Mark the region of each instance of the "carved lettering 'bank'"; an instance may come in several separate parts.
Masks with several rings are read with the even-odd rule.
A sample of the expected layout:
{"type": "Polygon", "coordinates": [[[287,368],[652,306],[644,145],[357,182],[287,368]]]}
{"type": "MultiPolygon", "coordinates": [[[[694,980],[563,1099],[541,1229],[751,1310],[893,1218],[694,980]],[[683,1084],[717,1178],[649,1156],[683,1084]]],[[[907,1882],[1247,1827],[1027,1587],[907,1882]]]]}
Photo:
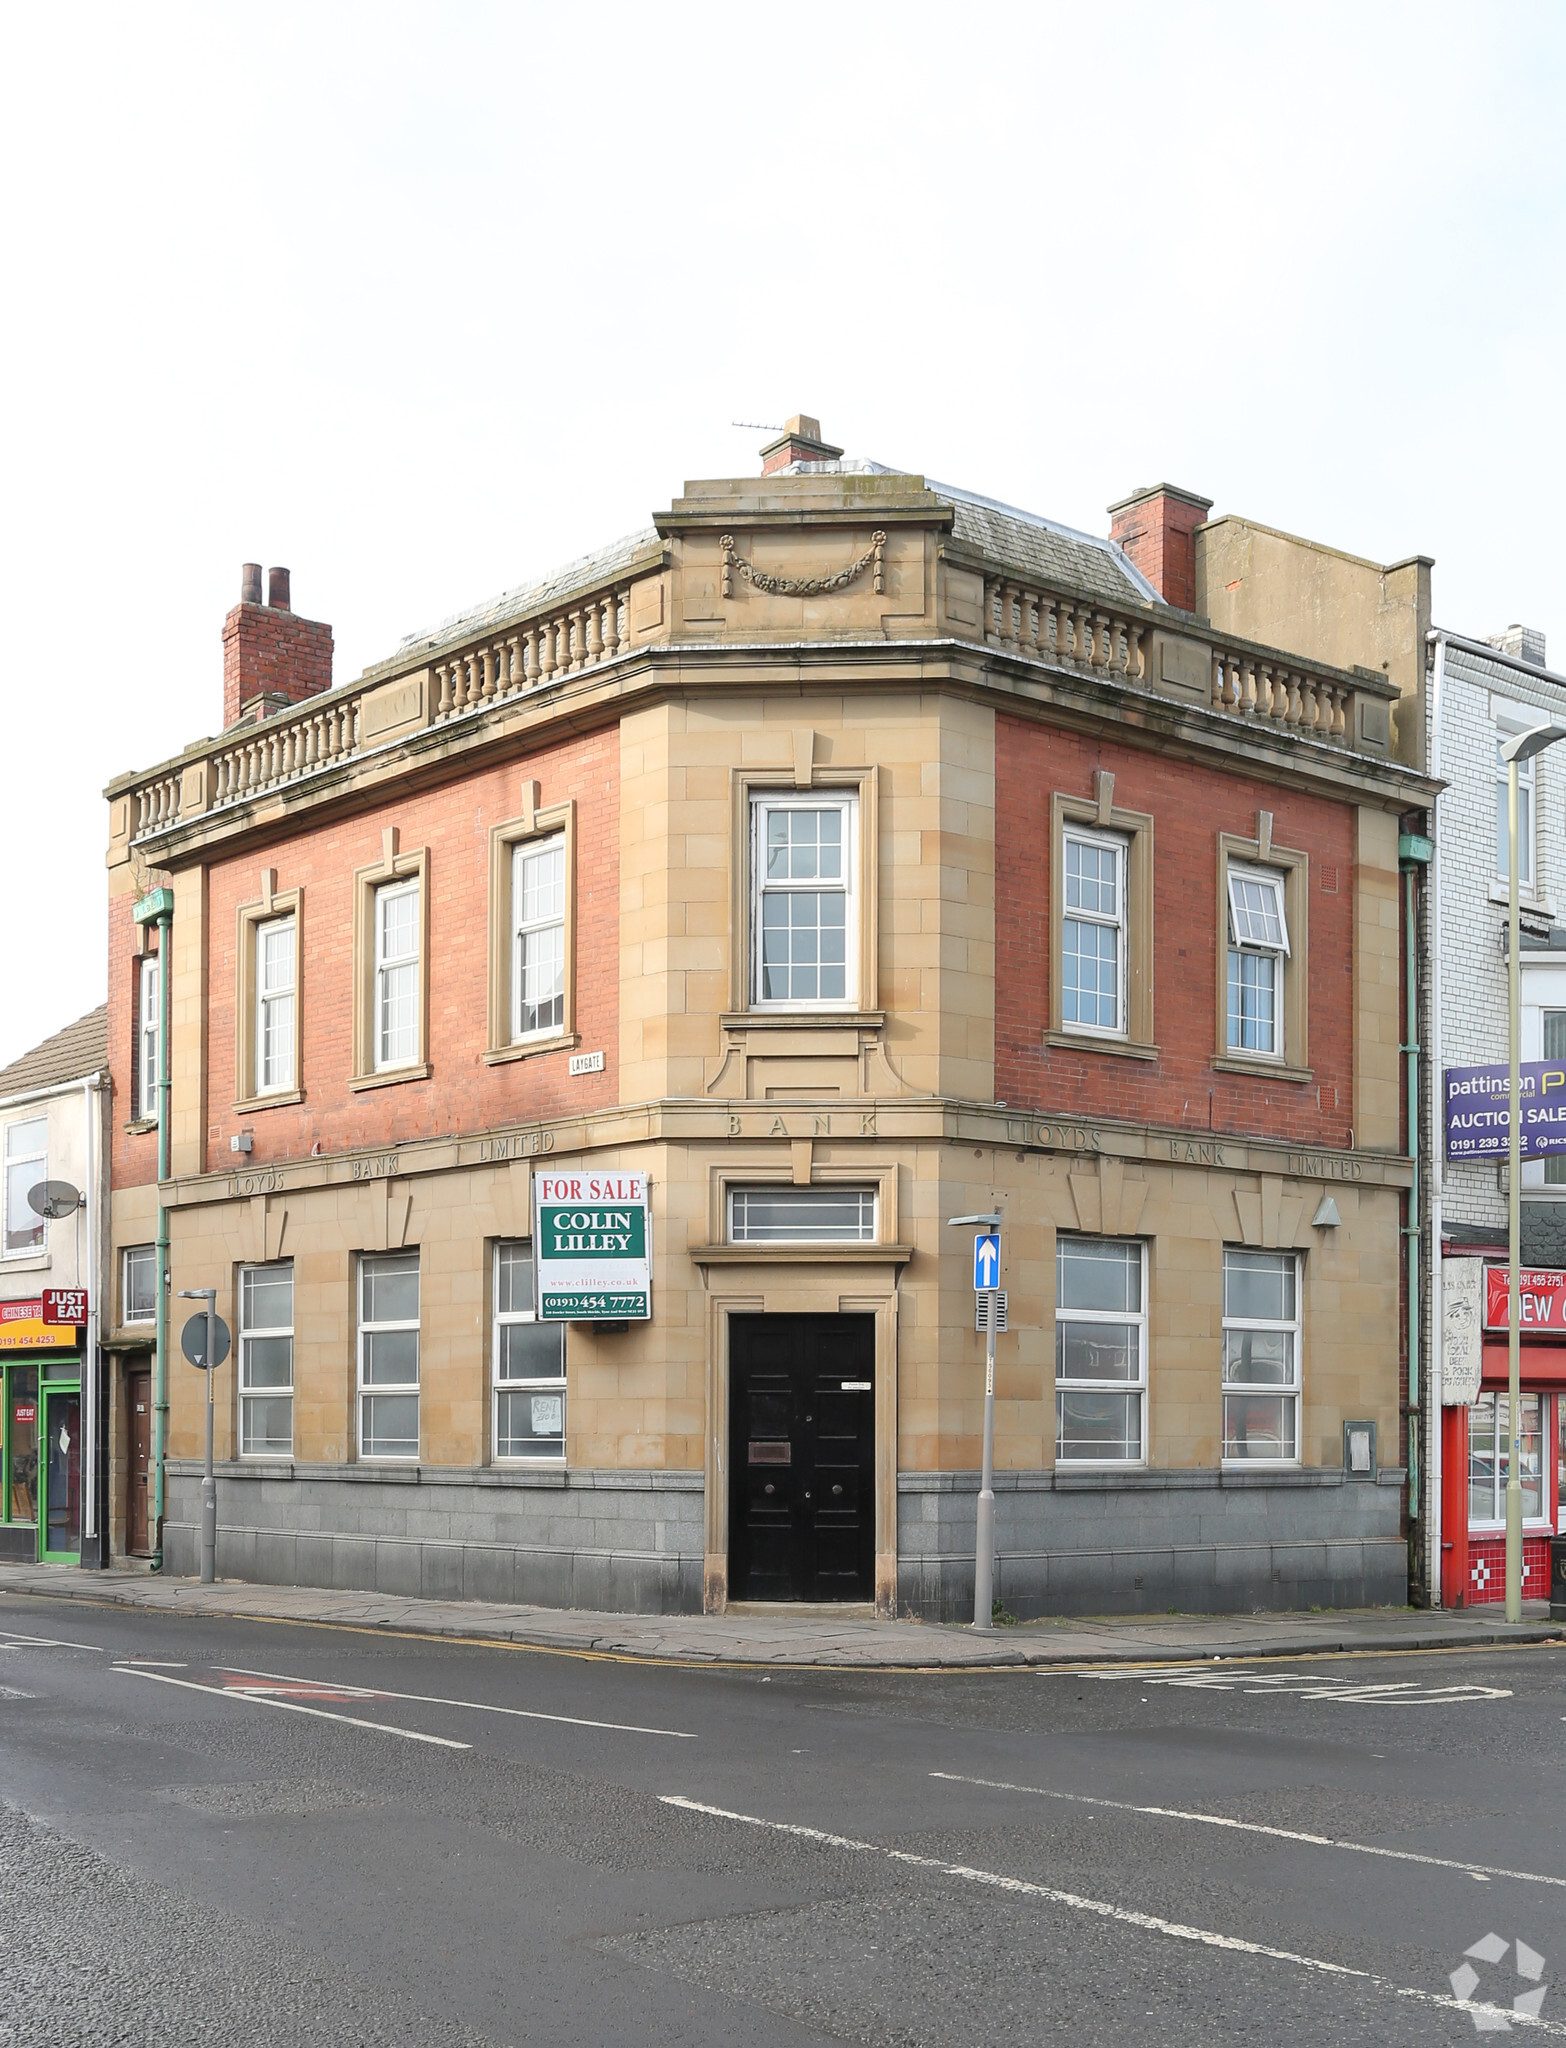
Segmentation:
{"type": "MultiPolygon", "coordinates": [[[[943,1219],[994,1207],[1004,1218],[996,1444],[1000,1597],[1014,1613],[1398,1600],[1405,1590],[1400,1413],[1399,815],[1427,804],[1431,785],[1397,760],[1397,682],[1220,635],[1190,608],[1206,503],[1162,486],[1121,506],[1109,541],[869,463],[848,462],[797,419],[753,479],[692,483],[648,531],[417,637],[351,685],[331,686],[329,630],[291,612],[285,572],[251,570],[225,629],[225,730],[109,788],[116,1354],[134,1367],[155,1339],[146,1275],[217,1290],[234,1349],[217,1376],[221,1574],[600,1607],[691,1609],[745,1599],[864,1601],[933,1618],[970,1612],[983,1383],[968,1241],[943,1219]],[[648,1315],[561,1321],[535,1280],[540,1176],[609,1174],[646,1206],[580,1211],[588,1258],[645,1257],[648,1315]]],[[[196,1562],[202,1380],[170,1365],[161,1545],[172,1571],[196,1562]]]]}

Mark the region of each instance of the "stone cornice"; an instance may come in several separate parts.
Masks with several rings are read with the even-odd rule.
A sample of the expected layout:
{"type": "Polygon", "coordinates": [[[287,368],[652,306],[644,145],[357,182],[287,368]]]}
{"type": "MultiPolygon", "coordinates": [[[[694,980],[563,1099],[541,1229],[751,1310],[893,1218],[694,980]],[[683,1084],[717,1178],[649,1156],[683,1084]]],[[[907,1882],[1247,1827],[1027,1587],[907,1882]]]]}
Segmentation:
{"type": "Polygon", "coordinates": [[[782,1104],[671,1099],[607,1108],[588,1115],[510,1125],[475,1134],[414,1140],[392,1146],[286,1159],[174,1179],[163,1185],[164,1198],[175,1207],[413,1178],[452,1171],[561,1161],[603,1150],[672,1143],[786,1146],[799,1141],[904,1145],[950,1143],[1274,1176],[1304,1183],[1408,1188],[1412,1163],[1400,1154],[1303,1145],[1264,1137],[1019,1111],[943,1098],[900,1097],[782,1104]]]}

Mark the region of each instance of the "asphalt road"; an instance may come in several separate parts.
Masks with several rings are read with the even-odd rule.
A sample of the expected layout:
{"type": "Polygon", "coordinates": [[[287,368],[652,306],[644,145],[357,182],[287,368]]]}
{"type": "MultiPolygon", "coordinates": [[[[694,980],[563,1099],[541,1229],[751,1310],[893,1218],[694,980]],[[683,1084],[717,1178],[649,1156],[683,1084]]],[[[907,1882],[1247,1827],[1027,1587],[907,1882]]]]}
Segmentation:
{"type": "Polygon", "coordinates": [[[751,2044],[1276,2043],[1434,2044],[1476,2037],[1449,1981],[1473,1948],[1474,1999],[1531,2002],[1510,2024],[1533,2039],[1566,2037],[1566,1647],[1218,1665],[1181,1670],[920,1675],[682,1669],[303,1625],[215,1620],[0,1596],[0,2045],[208,2044],[751,2044]]]}

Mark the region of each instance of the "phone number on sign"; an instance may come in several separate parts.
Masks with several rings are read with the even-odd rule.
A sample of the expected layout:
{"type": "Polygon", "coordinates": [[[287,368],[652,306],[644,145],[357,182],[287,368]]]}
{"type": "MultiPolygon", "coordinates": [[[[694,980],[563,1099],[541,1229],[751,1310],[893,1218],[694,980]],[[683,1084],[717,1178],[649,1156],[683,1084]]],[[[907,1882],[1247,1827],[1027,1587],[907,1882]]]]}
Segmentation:
{"type": "Polygon", "coordinates": [[[639,1293],[544,1293],[540,1312],[545,1319],[590,1320],[595,1319],[612,1320],[648,1319],[647,1294],[639,1293]]]}

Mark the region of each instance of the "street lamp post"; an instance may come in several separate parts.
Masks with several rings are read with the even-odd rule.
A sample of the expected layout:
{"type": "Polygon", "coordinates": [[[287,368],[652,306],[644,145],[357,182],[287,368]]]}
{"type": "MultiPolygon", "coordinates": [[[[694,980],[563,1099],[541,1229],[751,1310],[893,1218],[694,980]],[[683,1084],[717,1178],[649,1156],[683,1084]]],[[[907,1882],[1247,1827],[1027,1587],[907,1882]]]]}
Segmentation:
{"type": "Polygon", "coordinates": [[[214,1460],[214,1400],[213,1387],[216,1351],[216,1291],[212,1289],[180,1289],[181,1297],[203,1300],[206,1306],[205,1375],[206,1380],[205,1465],[201,1496],[200,1578],[202,1584],[215,1584],[217,1512],[214,1460]]]}
{"type": "Polygon", "coordinates": [[[1508,769],[1508,873],[1509,897],[1508,992],[1509,1051],[1508,1132],[1508,1241],[1509,1263],[1508,1350],[1508,1472],[1506,1492],[1505,1619],[1510,1623],[1522,1620],[1523,1546],[1519,1432],[1521,1399],[1520,1384],[1520,1019],[1519,760],[1531,759],[1566,736],[1566,725],[1550,722],[1503,741],[1499,752],[1508,769]]]}
{"type": "MultiPolygon", "coordinates": [[[[993,1629],[993,1580],[995,1555],[993,1469],[995,1361],[999,1295],[998,1241],[992,1276],[993,1284],[984,1288],[986,1339],[986,1369],[981,1478],[976,1520],[974,1628],[981,1630],[993,1629]]],[[[1002,1219],[998,1213],[988,1212],[948,1219],[948,1227],[977,1226],[998,1233],[1002,1219]]]]}

